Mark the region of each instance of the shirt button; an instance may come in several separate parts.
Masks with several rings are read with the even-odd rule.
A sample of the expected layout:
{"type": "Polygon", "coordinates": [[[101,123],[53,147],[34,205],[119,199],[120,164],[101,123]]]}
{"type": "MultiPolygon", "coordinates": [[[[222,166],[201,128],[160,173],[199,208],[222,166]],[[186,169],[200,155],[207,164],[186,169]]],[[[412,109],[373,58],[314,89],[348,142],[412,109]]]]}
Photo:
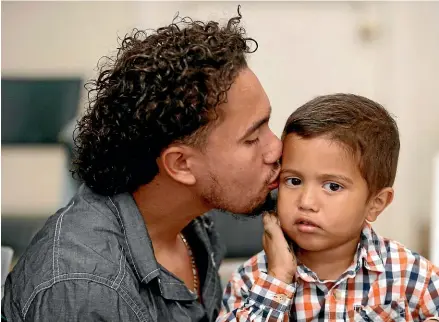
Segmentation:
{"type": "Polygon", "coordinates": [[[287,298],[286,295],[282,294],[276,294],[275,296],[274,294],[274,299],[280,302],[284,302],[287,298]]]}
{"type": "Polygon", "coordinates": [[[334,290],[333,292],[333,296],[335,300],[341,300],[343,296],[342,291],[338,290],[334,290]]]}

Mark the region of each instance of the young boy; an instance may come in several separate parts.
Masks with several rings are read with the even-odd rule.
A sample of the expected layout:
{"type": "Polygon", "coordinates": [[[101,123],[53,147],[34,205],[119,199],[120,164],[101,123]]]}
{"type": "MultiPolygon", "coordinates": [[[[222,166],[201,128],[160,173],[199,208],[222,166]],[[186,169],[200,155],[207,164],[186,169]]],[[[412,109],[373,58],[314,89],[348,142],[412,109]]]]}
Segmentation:
{"type": "Polygon", "coordinates": [[[222,310],[217,321],[414,321],[438,320],[439,302],[439,270],[427,260],[394,241],[378,236],[370,226],[391,202],[400,144],[398,131],[395,121],[381,105],[366,98],[350,94],[334,94],[315,98],[298,109],[288,119],[282,138],[284,143],[277,208],[277,217],[270,215],[264,217],[264,250],[246,262],[233,275],[225,290],[222,310]],[[289,243],[294,251],[288,251],[289,243]]]}

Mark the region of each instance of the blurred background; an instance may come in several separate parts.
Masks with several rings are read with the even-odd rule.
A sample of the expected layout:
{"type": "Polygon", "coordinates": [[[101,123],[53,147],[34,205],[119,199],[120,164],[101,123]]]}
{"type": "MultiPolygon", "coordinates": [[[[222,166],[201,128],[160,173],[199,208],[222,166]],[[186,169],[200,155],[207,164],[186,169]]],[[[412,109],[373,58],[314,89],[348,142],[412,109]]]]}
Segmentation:
{"type": "MultiPolygon", "coordinates": [[[[294,109],[317,95],[339,92],[352,92],[377,100],[396,116],[401,136],[401,154],[395,187],[396,195],[393,203],[373,226],[383,235],[395,239],[439,264],[439,108],[439,2],[244,2],[241,9],[247,33],[258,41],[260,49],[249,57],[250,66],[258,75],[274,107],[270,124],[276,134],[280,135],[286,119],[294,109]]],[[[223,22],[236,13],[237,2],[11,2],[1,1],[1,66],[2,70],[1,93],[1,244],[15,250],[12,265],[48,217],[71,198],[77,186],[68,172],[71,158],[73,126],[85,106],[87,94],[83,88],[84,82],[96,76],[96,66],[100,57],[114,54],[118,44],[117,38],[122,37],[134,28],[156,28],[171,22],[176,13],[201,20],[214,19],[223,22]]],[[[226,243],[228,259],[222,268],[227,279],[229,268],[261,250],[261,219],[240,221],[221,214],[215,218],[226,243]]]]}

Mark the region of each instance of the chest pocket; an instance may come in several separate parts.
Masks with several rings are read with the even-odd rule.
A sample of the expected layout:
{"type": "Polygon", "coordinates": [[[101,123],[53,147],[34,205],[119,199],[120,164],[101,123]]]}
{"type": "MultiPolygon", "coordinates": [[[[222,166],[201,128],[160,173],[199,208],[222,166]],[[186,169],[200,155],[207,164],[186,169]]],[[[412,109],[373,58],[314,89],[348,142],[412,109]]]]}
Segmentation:
{"type": "Polygon", "coordinates": [[[393,322],[412,321],[411,317],[408,311],[405,299],[401,299],[397,301],[392,301],[391,303],[384,305],[365,306],[354,309],[354,317],[353,321],[358,322],[366,321],[367,322],[393,322]]]}

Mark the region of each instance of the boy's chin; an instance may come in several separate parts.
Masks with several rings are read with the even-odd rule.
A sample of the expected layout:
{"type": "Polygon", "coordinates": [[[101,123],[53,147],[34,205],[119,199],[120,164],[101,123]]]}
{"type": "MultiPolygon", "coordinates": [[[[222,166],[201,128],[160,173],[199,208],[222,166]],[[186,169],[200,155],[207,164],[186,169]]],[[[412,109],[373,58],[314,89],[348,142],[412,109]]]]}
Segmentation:
{"type": "MultiPolygon", "coordinates": [[[[326,243],[322,240],[316,240],[310,236],[308,239],[298,238],[293,239],[289,238],[286,240],[290,243],[291,242],[294,247],[293,249],[297,252],[317,252],[324,251],[330,248],[331,246],[326,243]]],[[[287,235],[286,238],[288,237],[287,235]]]]}

